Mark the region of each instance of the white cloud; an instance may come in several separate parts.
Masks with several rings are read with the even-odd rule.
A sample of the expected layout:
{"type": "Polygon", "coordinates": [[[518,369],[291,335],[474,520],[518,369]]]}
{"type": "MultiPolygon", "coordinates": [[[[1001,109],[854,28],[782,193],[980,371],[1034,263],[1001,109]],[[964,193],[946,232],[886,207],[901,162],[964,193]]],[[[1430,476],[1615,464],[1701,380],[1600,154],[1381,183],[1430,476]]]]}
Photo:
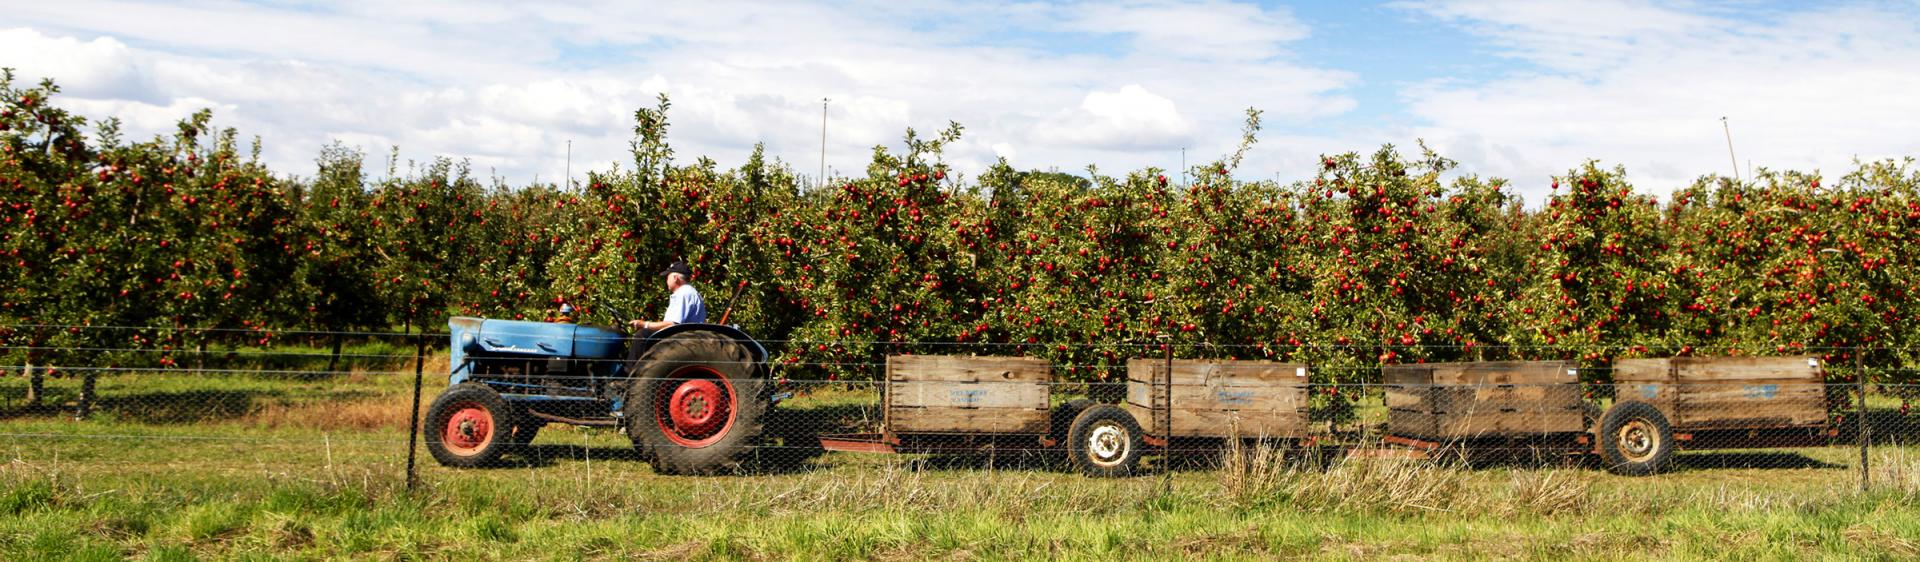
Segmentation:
{"type": "Polygon", "coordinates": [[[1120,3],[1090,3],[1062,7],[1065,28],[1088,33],[1130,34],[1139,51],[1213,60],[1260,60],[1281,54],[1280,45],[1308,37],[1309,28],[1283,11],[1270,11],[1251,5],[1223,2],[1192,3],[1161,1],[1137,1],[1120,3]]]}
{"type": "Polygon", "coordinates": [[[1436,82],[1404,92],[1411,111],[1427,123],[1415,132],[1471,170],[1513,178],[1538,201],[1550,174],[1562,173],[1590,157],[1625,166],[1640,190],[1661,194],[1685,185],[1699,174],[1732,172],[1720,118],[1728,117],[1744,177],[1749,159],[1753,166],[1843,172],[1855,157],[1870,159],[1916,154],[1920,143],[1912,134],[1920,125],[1920,52],[1920,30],[1911,14],[1867,8],[1826,9],[1736,20],[1714,14],[1678,11],[1632,3],[1598,2],[1579,5],[1530,3],[1434,2],[1416,8],[1495,39],[1506,55],[1538,64],[1538,68],[1479,83],[1436,82]]]}
{"type": "Polygon", "coordinates": [[[874,145],[897,146],[905,128],[935,131],[951,120],[967,126],[967,138],[949,149],[953,163],[972,173],[998,157],[1018,155],[1017,165],[1077,169],[1092,162],[1110,170],[1177,165],[1176,144],[1190,144],[1196,162],[1231,148],[1244,106],[1261,106],[1275,120],[1310,120],[1351,110],[1355,103],[1342,92],[1356,80],[1350,73],[1286,61],[1280,54],[1310,31],[1285,10],[1226,2],[1045,5],[1016,2],[655,3],[391,5],[377,2],[289,6],[200,0],[164,5],[94,0],[10,6],[0,46],[29,54],[18,67],[71,85],[61,104],[130,113],[129,128],[154,133],[172,128],[156,117],[192,101],[217,108],[216,122],[264,137],[271,166],[288,173],[310,174],[317,149],[337,138],[380,156],[396,143],[410,161],[437,154],[471,159],[482,174],[492,169],[515,183],[561,175],[566,141],[573,140],[574,171],[626,160],[634,108],[651,106],[660,91],[674,98],[672,141],[683,159],[707,154],[725,165],[738,164],[757,141],[807,175],[819,164],[821,98],[829,98],[827,164],[842,173],[861,173],[874,145]],[[1061,136],[1036,125],[1066,118],[1083,128],[1061,136]],[[1236,87],[1223,89],[1193,76],[1231,77],[1236,87]],[[1085,47],[1054,50],[1050,37],[1085,47]]]}
{"type": "Polygon", "coordinates": [[[72,95],[154,101],[151,84],[140,70],[140,63],[126,45],[112,38],[104,37],[84,41],[68,37],[51,37],[31,29],[0,29],[0,52],[8,53],[7,60],[0,63],[15,69],[19,77],[28,79],[59,75],[62,90],[72,95]]]}
{"type": "Polygon", "coordinates": [[[1178,149],[1188,138],[1193,126],[1178,110],[1174,101],[1155,94],[1136,84],[1130,84],[1114,92],[1095,91],[1088,93],[1078,107],[1061,113],[1038,124],[1033,133],[1034,138],[1050,143],[1109,150],[1158,149],[1178,149]]]}

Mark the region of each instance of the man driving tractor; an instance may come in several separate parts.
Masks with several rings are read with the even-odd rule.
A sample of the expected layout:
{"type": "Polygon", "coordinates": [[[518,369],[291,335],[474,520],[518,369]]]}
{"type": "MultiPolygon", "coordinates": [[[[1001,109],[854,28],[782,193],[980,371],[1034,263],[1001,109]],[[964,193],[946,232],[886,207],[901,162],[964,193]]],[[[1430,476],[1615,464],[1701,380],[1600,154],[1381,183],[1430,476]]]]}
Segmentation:
{"type": "Polygon", "coordinates": [[[656,321],[632,320],[628,323],[637,337],[646,337],[654,332],[677,324],[688,323],[705,323],[707,318],[707,311],[700,293],[691,283],[692,271],[685,263],[675,261],[663,273],[666,285],[670,293],[669,302],[662,320],[656,321]]]}

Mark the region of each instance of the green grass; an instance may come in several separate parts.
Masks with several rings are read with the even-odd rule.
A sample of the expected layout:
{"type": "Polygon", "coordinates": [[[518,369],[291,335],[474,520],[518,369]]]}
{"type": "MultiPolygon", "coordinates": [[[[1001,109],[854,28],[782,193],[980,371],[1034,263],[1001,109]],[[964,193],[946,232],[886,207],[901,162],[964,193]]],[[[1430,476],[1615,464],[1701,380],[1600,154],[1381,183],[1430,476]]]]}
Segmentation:
{"type": "MultiPolygon", "coordinates": [[[[233,559],[428,558],[441,559],[1151,559],[1378,558],[1607,560],[1626,559],[1912,559],[1920,550],[1920,448],[1892,446],[1873,449],[1872,489],[1860,492],[1856,448],[1683,453],[1678,471],[1650,478],[1626,478],[1583,467],[1522,465],[1467,466],[1393,459],[1296,462],[1257,452],[1211,467],[1129,479],[1093,480],[1022,459],[923,459],[903,456],[828,454],[803,471],[702,478],[654,475],[615,431],[551,427],[537,441],[545,459],[493,470],[452,470],[436,466],[422,451],[420,488],[405,490],[406,415],[411,376],[375,373],[321,380],[239,376],[125,375],[101,379],[102,413],[86,422],[40,412],[0,420],[0,559],[233,559]],[[146,398],[202,401],[160,411],[130,407],[146,398]]],[[[795,399],[786,409],[834,413],[851,427],[873,412],[869,395],[825,390],[795,399]]],[[[16,396],[20,381],[0,379],[0,396],[16,396]]]]}

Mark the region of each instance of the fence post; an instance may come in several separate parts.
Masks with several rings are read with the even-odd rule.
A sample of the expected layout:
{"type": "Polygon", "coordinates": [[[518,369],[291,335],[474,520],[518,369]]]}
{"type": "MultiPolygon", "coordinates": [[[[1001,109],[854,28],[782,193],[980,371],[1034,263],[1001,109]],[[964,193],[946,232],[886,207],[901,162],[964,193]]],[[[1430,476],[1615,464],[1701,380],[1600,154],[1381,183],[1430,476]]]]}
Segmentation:
{"type": "Polygon", "coordinates": [[[1174,392],[1173,349],[1171,345],[1171,338],[1163,334],[1162,338],[1165,354],[1164,376],[1166,392],[1164,401],[1165,411],[1162,424],[1163,452],[1161,467],[1163,473],[1170,473],[1171,457],[1172,428],[1174,412],[1172,403],[1174,392]]]}
{"type": "Polygon", "coordinates": [[[1861,350],[1856,349],[1854,355],[1854,372],[1858,402],[1857,423],[1860,454],[1860,466],[1861,492],[1867,491],[1869,484],[1869,463],[1870,427],[1868,420],[1866,376],[1862,366],[1861,350]]]}
{"type": "Polygon", "coordinates": [[[413,335],[416,345],[416,356],[415,373],[410,414],[409,444],[406,468],[406,489],[412,492],[417,482],[416,464],[417,454],[417,442],[420,431],[420,417],[419,413],[421,401],[425,343],[425,334],[413,335]]]}
{"type": "Polygon", "coordinates": [[[97,398],[96,385],[98,372],[90,370],[83,373],[74,420],[83,420],[89,417],[97,398]]]}
{"type": "Polygon", "coordinates": [[[42,372],[36,371],[30,355],[25,364],[25,373],[28,383],[27,393],[25,397],[26,405],[31,408],[39,406],[45,394],[42,372]]]}

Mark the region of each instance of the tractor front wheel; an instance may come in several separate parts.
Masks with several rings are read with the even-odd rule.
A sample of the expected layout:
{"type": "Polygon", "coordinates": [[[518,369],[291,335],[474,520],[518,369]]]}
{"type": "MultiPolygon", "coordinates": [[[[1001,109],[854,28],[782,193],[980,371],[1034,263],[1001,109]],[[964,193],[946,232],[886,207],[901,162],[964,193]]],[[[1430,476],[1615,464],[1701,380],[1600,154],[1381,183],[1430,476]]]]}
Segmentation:
{"type": "Polygon", "coordinates": [[[512,409],[496,391],[480,384],[461,384],[450,388],[433,401],[427,412],[422,429],[428,451],[441,465],[459,468],[475,468],[495,466],[513,445],[511,435],[517,421],[512,409]]]}
{"type": "Polygon", "coordinates": [[[632,367],[634,374],[625,403],[625,423],[636,448],[651,461],[656,472],[668,474],[709,474],[738,469],[760,443],[769,406],[771,382],[756,375],[754,360],[741,345],[724,337],[710,333],[690,332],[674,335],[658,343],[632,367]]]}

